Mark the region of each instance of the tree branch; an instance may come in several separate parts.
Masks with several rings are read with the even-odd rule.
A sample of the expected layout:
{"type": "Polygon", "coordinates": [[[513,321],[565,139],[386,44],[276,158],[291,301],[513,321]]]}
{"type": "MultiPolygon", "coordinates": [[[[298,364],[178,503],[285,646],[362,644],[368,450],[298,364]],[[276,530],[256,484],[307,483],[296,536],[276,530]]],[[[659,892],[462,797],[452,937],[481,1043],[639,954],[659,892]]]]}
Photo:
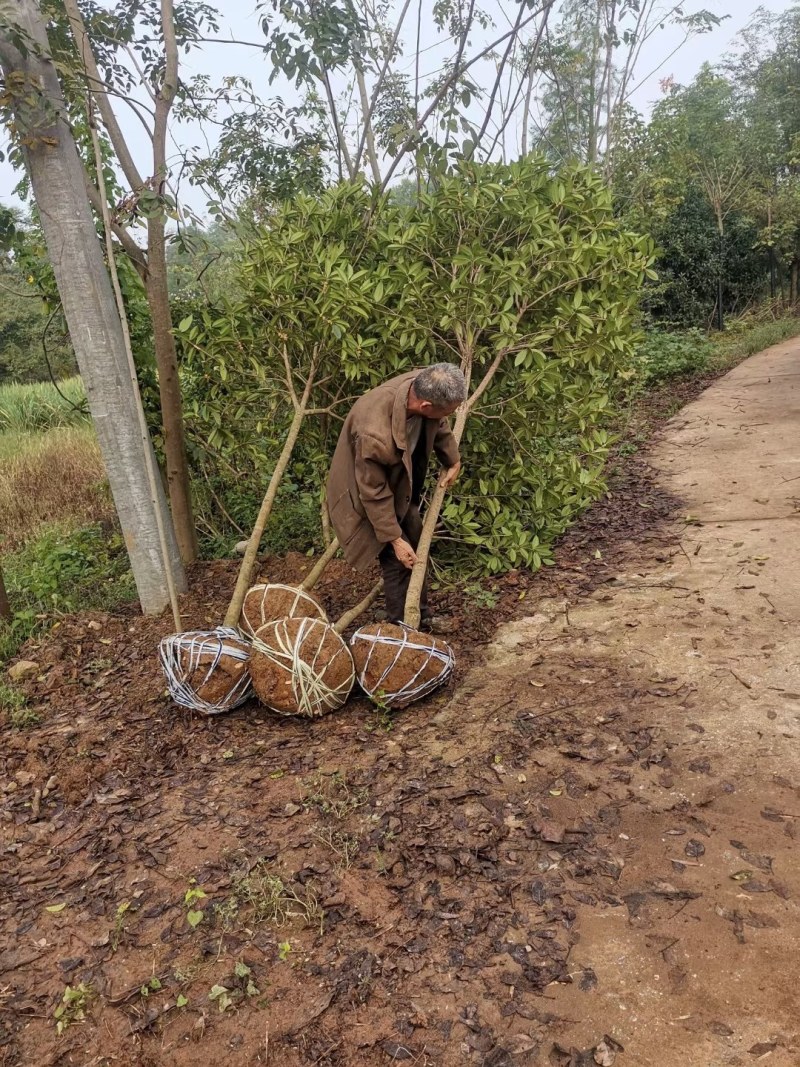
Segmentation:
{"type": "Polygon", "coordinates": [[[138,191],[144,184],[118,123],[109,99],[106,84],[100,73],[93,53],[89,36],[76,0],[64,0],[65,9],[87,79],[88,87],[96,98],[99,111],[124,174],[133,191],[138,191]],[[96,85],[103,85],[106,91],[98,92],[91,86],[92,81],[96,85]]]}
{"type": "Polygon", "coordinates": [[[468,60],[455,68],[435,95],[430,105],[421,118],[418,118],[414,130],[406,139],[392,162],[384,180],[381,190],[385,190],[398,165],[414,143],[419,132],[453,86],[465,72],[513,35],[540,16],[552,0],[545,0],[545,5],[537,10],[521,21],[517,29],[513,29],[503,34],[481,50],[468,60]]]}

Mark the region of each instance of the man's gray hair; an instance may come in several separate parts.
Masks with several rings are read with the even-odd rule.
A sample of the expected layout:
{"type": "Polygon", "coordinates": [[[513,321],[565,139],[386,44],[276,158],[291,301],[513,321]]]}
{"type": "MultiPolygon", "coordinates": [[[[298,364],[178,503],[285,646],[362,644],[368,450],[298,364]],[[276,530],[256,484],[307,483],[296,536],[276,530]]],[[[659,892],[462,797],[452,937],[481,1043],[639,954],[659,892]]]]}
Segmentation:
{"type": "Polygon", "coordinates": [[[457,365],[448,363],[438,363],[422,369],[414,380],[414,391],[418,399],[429,402],[435,409],[449,408],[460,405],[466,399],[467,387],[463,372],[457,365]]]}

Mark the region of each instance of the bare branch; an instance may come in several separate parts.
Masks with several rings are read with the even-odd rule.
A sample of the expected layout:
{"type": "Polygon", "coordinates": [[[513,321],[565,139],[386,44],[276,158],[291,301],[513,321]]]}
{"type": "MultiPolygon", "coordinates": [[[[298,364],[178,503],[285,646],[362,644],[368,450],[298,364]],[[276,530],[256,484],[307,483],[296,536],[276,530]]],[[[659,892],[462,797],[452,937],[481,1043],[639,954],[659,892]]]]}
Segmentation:
{"type": "Polygon", "coordinates": [[[545,0],[544,6],[539,8],[521,21],[516,29],[509,30],[483,48],[468,60],[456,66],[434,96],[430,105],[423,115],[417,119],[414,130],[406,139],[393,160],[384,179],[382,190],[385,190],[397,167],[415,141],[419,131],[438,107],[442,100],[465,72],[499,46],[505,43],[509,38],[539,17],[553,0],[545,0]]]}
{"type": "MultiPolygon", "coordinates": [[[[145,183],[140,175],[118,123],[109,99],[107,92],[95,93],[99,111],[124,174],[133,191],[139,190],[145,183]]],[[[81,57],[82,66],[92,83],[105,85],[95,59],[86,27],[76,0],[64,0],[65,8],[72,32],[81,57]]]]}
{"type": "MultiPolygon", "coordinates": [[[[366,111],[364,121],[365,125],[356,151],[355,164],[356,169],[360,168],[361,159],[368,136],[371,136],[371,124],[374,111],[379,99],[381,90],[393,56],[406,14],[410,5],[411,0],[405,0],[385,56],[384,62],[373,90],[369,105],[366,111]]],[[[417,47],[417,62],[419,52],[417,47]]],[[[375,180],[380,181],[379,177],[375,180]]]]}

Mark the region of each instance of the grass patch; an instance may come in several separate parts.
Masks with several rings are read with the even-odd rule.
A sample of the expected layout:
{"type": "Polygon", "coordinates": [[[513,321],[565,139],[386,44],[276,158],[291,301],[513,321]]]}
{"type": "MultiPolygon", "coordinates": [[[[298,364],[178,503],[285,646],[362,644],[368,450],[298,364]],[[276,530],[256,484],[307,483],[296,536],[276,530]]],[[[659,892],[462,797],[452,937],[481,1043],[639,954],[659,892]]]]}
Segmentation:
{"type": "Polygon", "coordinates": [[[279,929],[292,919],[300,918],[307,926],[318,927],[321,934],[324,926],[325,913],[311,885],[297,886],[286,882],[270,870],[267,860],[258,860],[248,873],[235,879],[233,895],[223,903],[214,905],[216,917],[226,929],[231,929],[239,922],[250,924],[266,923],[279,929]]]}
{"type": "Polygon", "coordinates": [[[712,361],[716,369],[722,369],[732,364],[791,338],[800,335],[800,316],[787,316],[782,318],[759,322],[747,317],[734,321],[725,333],[714,338],[713,344],[715,350],[712,361]]]}
{"type": "Polygon", "coordinates": [[[0,679],[0,710],[5,713],[7,723],[16,729],[23,729],[35,725],[40,721],[39,717],[32,709],[27,706],[27,699],[24,693],[14,686],[0,679]]]}
{"type": "Polygon", "coordinates": [[[91,425],[77,427],[58,427],[37,435],[6,433],[0,436],[0,548],[5,553],[21,546],[37,536],[42,527],[55,519],[71,524],[106,521],[113,517],[114,511],[98,446],[91,425]]]}
{"type": "Polygon", "coordinates": [[[304,803],[307,808],[316,808],[324,815],[343,820],[368,802],[370,792],[364,787],[354,788],[343,773],[337,771],[331,774],[316,773],[306,784],[307,791],[304,797],[304,803]]]}
{"type": "Polygon", "coordinates": [[[13,613],[11,623],[0,623],[0,663],[10,658],[27,639],[47,629],[56,616],[76,611],[97,609],[110,610],[134,598],[135,590],[123,539],[112,526],[100,523],[72,528],[62,523],[46,526],[36,539],[3,557],[4,576],[13,613]]]}
{"type": "Polygon", "coordinates": [[[30,434],[54,428],[89,424],[90,420],[83,382],[77,376],[58,382],[58,390],[51,382],[0,385],[0,433],[30,434]]]}

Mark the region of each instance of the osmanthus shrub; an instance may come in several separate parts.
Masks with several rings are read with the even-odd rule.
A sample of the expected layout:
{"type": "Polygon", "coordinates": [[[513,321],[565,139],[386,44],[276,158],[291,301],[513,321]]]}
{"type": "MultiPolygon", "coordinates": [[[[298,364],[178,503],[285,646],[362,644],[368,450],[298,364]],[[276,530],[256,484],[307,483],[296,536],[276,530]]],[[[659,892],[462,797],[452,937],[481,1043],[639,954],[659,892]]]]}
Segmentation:
{"type": "Polygon", "coordinates": [[[403,280],[404,314],[434,336],[438,357],[459,360],[470,381],[470,397],[455,419],[455,432],[461,436],[465,471],[455,493],[433,495],[426,530],[430,537],[440,510],[448,539],[471,547],[471,556],[491,573],[517,565],[537,566],[548,559],[547,546],[577,512],[602,491],[602,465],[608,448],[609,390],[615,378],[628,373],[637,335],[637,301],[653,254],[648,239],[620,229],[607,188],[592,169],[574,164],[554,173],[544,158],[531,157],[510,165],[466,165],[422,196],[418,207],[387,233],[392,268],[403,280]]]}
{"type": "Polygon", "coordinates": [[[543,158],[531,157],[511,165],[464,164],[409,206],[395,205],[358,183],[343,183],[316,197],[301,196],[281,206],[256,234],[239,267],[237,303],[197,313],[180,324],[186,370],[202,387],[188,390],[192,417],[209,426],[215,444],[234,467],[238,456],[260,457],[264,480],[283,471],[307,490],[324,480],[342,417],[355,396],[405,368],[438,360],[460,362],[470,380],[470,399],[454,421],[465,459],[462,479],[444,501],[434,494],[429,505],[429,534],[441,516],[445,549],[467,565],[493,574],[518,564],[535,567],[548,560],[551,541],[602,488],[602,466],[608,447],[609,393],[615,379],[627,373],[637,335],[637,302],[652,254],[647,240],[621,229],[602,181],[590,168],[571,166],[555,173],[543,158]]]}

